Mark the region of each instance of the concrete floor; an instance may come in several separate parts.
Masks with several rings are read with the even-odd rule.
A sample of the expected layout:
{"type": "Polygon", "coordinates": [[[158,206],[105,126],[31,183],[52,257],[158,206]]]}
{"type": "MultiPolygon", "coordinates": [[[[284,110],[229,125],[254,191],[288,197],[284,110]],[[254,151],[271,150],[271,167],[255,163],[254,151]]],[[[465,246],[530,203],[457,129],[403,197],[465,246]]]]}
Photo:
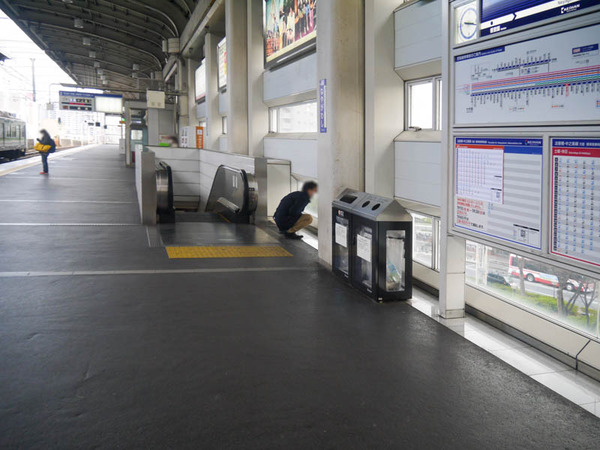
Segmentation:
{"type": "MultiPolygon", "coordinates": [[[[377,305],[346,287],[317,264],[315,251],[299,242],[282,242],[295,257],[222,260],[170,260],[138,220],[132,169],[125,169],[115,147],[99,147],[50,162],[50,178],[39,177],[35,166],[0,178],[0,448],[188,448],[201,449],[332,448],[338,449],[411,448],[550,448],[593,449],[600,443],[600,420],[405,303],[377,305]]],[[[193,224],[186,223],[179,235],[188,246],[194,240],[193,224]]],[[[258,232],[262,245],[277,241],[278,235],[267,228],[268,239],[258,232]]],[[[178,236],[171,227],[162,231],[170,243],[177,243],[178,236]]],[[[207,227],[199,226],[198,239],[207,240],[207,227]]]]}

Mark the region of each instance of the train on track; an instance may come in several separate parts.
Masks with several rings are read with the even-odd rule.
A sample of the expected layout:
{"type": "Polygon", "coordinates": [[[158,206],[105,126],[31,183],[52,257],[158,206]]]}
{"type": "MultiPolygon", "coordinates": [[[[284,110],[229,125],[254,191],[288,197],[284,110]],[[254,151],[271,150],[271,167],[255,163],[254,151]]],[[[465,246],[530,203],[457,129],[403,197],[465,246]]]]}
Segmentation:
{"type": "Polygon", "coordinates": [[[0,111],[0,158],[12,160],[24,156],[27,150],[26,123],[9,113],[0,111]]]}

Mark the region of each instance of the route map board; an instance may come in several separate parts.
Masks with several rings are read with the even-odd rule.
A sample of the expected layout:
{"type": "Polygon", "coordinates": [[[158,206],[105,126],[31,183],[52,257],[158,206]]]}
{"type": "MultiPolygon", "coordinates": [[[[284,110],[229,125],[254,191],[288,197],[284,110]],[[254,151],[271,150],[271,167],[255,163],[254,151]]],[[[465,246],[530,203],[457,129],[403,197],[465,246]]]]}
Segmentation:
{"type": "Polygon", "coordinates": [[[495,125],[499,124],[577,121],[600,121],[600,24],[588,27],[522,42],[471,53],[455,57],[455,124],[478,124],[495,125]]]}
{"type": "Polygon", "coordinates": [[[457,137],[455,143],[455,197],[454,204],[455,214],[454,223],[455,227],[475,232],[535,249],[541,249],[543,169],[543,142],[541,138],[518,138],[457,137]]]}
{"type": "Polygon", "coordinates": [[[598,5],[598,0],[480,0],[481,21],[480,30],[480,35],[484,36],[530,24],[543,20],[572,13],[584,9],[598,5]]]}
{"type": "Polygon", "coordinates": [[[552,139],[552,207],[551,218],[552,222],[551,253],[594,265],[600,266],[600,139],[561,138],[563,139],[552,139]]]}

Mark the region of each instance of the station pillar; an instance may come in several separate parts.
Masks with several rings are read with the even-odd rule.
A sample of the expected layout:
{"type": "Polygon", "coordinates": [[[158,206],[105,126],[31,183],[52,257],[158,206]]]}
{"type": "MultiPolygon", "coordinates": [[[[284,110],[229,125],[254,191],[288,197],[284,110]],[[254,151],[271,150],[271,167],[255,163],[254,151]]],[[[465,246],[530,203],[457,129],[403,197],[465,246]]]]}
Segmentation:
{"type": "Polygon", "coordinates": [[[364,184],[364,0],[329,0],[318,4],[318,21],[328,25],[319,28],[317,36],[318,113],[319,117],[317,146],[318,151],[319,211],[319,258],[327,264],[331,264],[332,258],[331,238],[332,234],[331,216],[331,202],[346,187],[363,190],[364,184]]]}
{"type": "Polygon", "coordinates": [[[249,155],[261,158],[264,154],[264,136],[269,132],[269,124],[268,109],[263,100],[264,45],[263,26],[263,6],[264,0],[248,0],[248,30],[247,28],[248,38],[247,42],[248,48],[248,135],[249,155]]]}
{"type": "Polygon", "coordinates": [[[213,33],[207,33],[205,37],[204,50],[206,70],[206,126],[204,140],[204,145],[206,149],[219,150],[219,140],[222,130],[222,121],[219,110],[218,73],[218,61],[217,44],[224,37],[213,33]]]}
{"type": "Polygon", "coordinates": [[[394,197],[394,169],[395,163],[394,140],[404,127],[404,82],[393,69],[395,65],[395,38],[394,17],[391,13],[398,5],[398,0],[365,0],[365,188],[367,192],[389,197],[394,197]]]}
{"type": "Polygon", "coordinates": [[[227,150],[231,153],[248,154],[248,74],[247,41],[248,37],[247,30],[247,14],[248,8],[246,0],[225,0],[226,25],[227,77],[227,92],[228,110],[227,127],[227,150]]]}
{"type": "Polygon", "coordinates": [[[189,58],[185,60],[187,72],[188,111],[188,126],[198,126],[198,121],[196,113],[195,74],[196,70],[200,65],[199,61],[189,58]]]}

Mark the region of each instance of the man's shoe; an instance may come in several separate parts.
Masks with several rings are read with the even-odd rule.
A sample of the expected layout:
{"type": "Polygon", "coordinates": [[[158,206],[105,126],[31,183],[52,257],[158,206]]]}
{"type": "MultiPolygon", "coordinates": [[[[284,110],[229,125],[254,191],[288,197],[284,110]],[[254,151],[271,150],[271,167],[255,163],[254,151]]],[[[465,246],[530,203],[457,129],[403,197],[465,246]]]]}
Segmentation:
{"type": "Polygon", "coordinates": [[[303,238],[302,236],[295,233],[285,233],[285,237],[288,239],[298,240],[303,238]]]}
{"type": "Polygon", "coordinates": [[[48,175],[48,172],[46,172],[42,171],[41,173],[40,171],[40,175],[48,175]]]}

